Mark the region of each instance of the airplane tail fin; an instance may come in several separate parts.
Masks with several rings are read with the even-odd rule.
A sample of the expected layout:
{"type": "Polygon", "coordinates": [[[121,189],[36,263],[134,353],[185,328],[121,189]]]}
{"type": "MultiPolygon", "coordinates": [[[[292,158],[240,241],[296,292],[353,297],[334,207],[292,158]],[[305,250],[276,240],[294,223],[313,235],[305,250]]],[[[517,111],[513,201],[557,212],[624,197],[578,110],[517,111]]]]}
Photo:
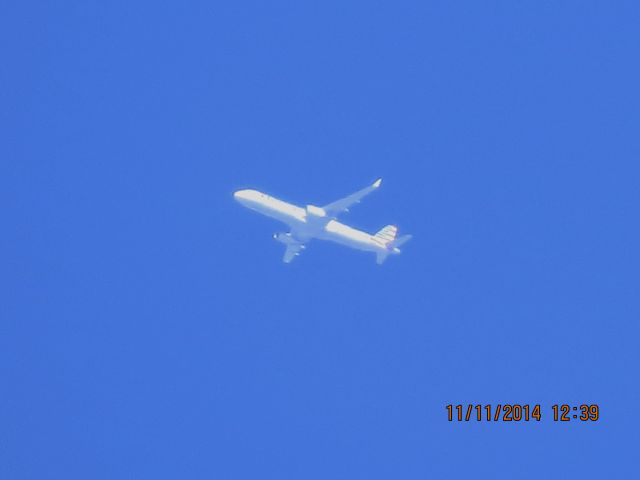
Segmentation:
{"type": "Polygon", "coordinates": [[[377,240],[379,240],[382,244],[387,245],[394,241],[396,237],[398,229],[395,225],[387,225],[377,232],[374,236],[377,240]]]}

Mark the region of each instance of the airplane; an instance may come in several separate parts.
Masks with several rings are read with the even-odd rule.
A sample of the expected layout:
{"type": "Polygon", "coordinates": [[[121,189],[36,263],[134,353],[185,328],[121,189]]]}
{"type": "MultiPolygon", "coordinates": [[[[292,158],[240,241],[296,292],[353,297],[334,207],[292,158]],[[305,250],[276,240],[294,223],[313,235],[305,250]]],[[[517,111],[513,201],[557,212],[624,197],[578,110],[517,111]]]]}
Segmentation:
{"type": "Polygon", "coordinates": [[[366,232],[356,229],[337,221],[338,215],[348,211],[352,205],[359,203],[364,197],[379,188],[382,182],[380,177],[373,184],[346,197],[321,207],[308,204],[303,208],[283,201],[253,189],[245,189],[234,192],[234,198],[245,207],[280,221],[289,226],[290,232],[275,233],[273,238],[287,247],[282,261],[289,263],[305,249],[307,243],[313,239],[327,240],[360,250],[374,252],[377,264],[381,265],[389,255],[401,254],[399,247],[411,239],[411,234],[397,237],[398,229],[395,225],[388,225],[372,235],[366,232]]]}

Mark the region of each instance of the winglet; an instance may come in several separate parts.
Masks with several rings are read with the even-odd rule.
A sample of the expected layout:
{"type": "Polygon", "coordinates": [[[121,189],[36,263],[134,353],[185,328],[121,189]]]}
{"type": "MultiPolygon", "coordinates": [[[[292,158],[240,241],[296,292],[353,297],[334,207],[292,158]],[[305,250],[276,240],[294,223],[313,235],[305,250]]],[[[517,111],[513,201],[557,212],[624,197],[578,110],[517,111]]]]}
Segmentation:
{"type": "Polygon", "coordinates": [[[375,188],[377,188],[381,185],[382,179],[383,178],[378,178],[373,184],[374,189],[375,188]]]}

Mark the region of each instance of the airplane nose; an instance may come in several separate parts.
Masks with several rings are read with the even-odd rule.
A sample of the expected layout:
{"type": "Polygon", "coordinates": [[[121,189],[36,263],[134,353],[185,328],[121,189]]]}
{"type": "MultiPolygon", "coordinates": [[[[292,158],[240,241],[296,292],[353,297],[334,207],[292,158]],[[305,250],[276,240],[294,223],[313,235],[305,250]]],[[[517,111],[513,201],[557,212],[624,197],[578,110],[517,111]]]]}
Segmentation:
{"type": "Polygon", "coordinates": [[[239,190],[235,192],[234,193],[234,199],[237,200],[242,200],[247,198],[247,190],[239,190]]]}
{"type": "Polygon", "coordinates": [[[256,200],[256,191],[249,189],[238,190],[238,191],[234,192],[234,199],[242,204],[246,204],[251,203],[256,200]]]}

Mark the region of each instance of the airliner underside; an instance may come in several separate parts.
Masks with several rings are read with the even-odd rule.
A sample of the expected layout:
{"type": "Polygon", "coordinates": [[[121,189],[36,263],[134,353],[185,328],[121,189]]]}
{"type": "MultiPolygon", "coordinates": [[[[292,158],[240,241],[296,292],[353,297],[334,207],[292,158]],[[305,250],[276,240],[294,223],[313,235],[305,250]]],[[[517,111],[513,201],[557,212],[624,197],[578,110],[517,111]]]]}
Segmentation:
{"type": "Polygon", "coordinates": [[[411,235],[397,236],[398,228],[393,225],[386,226],[373,235],[351,227],[338,221],[337,216],[348,211],[351,206],[358,203],[367,195],[380,187],[382,179],[378,179],[371,185],[351,195],[322,207],[308,205],[303,208],[283,201],[256,190],[248,189],[236,191],[233,197],[240,203],[248,208],[285,223],[291,230],[287,233],[276,233],[273,238],[286,245],[283,261],[288,264],[305,249],[307,243],[313,239],[327,240],[360,250],[375,252],[377,264],[382,264],[389,255],[401,253],[399,247],[411,239],[411,235]]]}

